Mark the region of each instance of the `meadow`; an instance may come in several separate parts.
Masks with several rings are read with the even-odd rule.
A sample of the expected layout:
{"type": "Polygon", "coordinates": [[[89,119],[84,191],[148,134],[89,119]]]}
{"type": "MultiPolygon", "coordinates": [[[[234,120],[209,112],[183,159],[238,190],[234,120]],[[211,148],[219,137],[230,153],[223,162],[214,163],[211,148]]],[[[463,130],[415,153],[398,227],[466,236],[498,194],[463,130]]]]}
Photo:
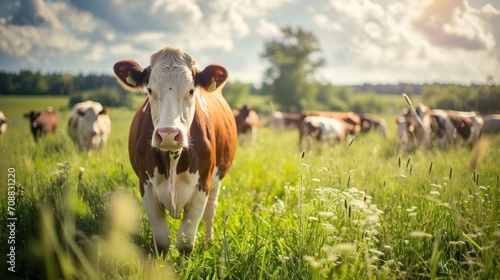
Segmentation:
{"type": "MultiPolygon", "coordinates": [[[[0,141],[0,196],[1,206],[0,253],[3,257],[0,266],[0,279],[500,279],[500,167],[500,136],[485,136],[482,141],[484,151],[475,169],[471,169],[472,150],[458,147],[445,151],[421,150],[408,154],[398,153],[394,115],[389,113],[382,115],[390,125],[390,136],[386,139],[375,133],[357,136],[354,140],[339,144],[317,144],[305,152],[298,147],[298,131],[278,132],[263,128],[255,143],[240,143],[231,171],[223,182],[214,224],[215,236],[213,244],[203,244],[203,225],[198,230],[196,247],[190,257],[180,256],[174,245],[166,256],[155,257],[151,230],[141,202],[137,179],[129,163],[127,145],[130,122],[135,111],[123,108],[111,108],[112,134],[104,152],[87,157],[78,151],[65,133],[69,116],[68,101],[65,97],[0,97],[0,108],[10,121],[7,133],[0,141]],[[59,112],[59,127],[56,134],[47,136],[35,144],[29,131],[28,121],[21,116],[31,109],[42,109],[48,106],[54,107],[59,112]],[[12,250],[14,254],[15,273],[11,271],[12,250]],[[7,179],[15,176],[15,185],[7,179]],[[8,191],[13,184],[15,193],[8,191]]],[[[174,230],[180,225],[179,221],[168,218],[174,230]]],[[[137,104],[144,97],[136,97],[137,104]]]]}

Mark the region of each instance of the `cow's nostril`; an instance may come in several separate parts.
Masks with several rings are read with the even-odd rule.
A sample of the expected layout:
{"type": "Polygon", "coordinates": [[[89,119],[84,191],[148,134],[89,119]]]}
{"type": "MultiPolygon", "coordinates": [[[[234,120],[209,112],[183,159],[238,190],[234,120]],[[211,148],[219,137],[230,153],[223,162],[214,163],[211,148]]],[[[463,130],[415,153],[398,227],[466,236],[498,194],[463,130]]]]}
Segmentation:
{"type": "Polygon", "coordinates": [[[162,141],[162,137],[158,131],[157,131],[155,135],[156,141],[159,143],[163,142],[162,141]]]}

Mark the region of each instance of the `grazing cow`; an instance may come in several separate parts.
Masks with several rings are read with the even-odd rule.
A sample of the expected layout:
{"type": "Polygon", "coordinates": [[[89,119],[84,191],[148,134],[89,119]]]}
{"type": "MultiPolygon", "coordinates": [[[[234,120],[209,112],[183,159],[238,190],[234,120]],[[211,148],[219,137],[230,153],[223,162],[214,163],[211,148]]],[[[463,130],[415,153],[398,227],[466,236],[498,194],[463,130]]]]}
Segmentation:
{"type": "Polygon", "coordinates": [[[254,108],[246,105],[242,106],[244,107],[239,108],[233,112],[237,128],[237,132],[239,136],[244,135],[250,133],[251,140],[249,141],[254,141],[257,137],[258,130],[260,129],[261,125],[260,119],[254,108]]]}
{"type": "Polygon", "coordinates": [[[360,128],[361,126],[360,132],[362,133],[366,133],[372,130],[372,129],[377,131],[383,136],[381,137],[387,138],[388,134],[388,127],[387,123],[384,119],[380,118],[378,118],[369,114],[360,114],[361,123],[360,128]]]}
{"type": "Polygon", "coordinates": [[[272,129],[276,130],[295,129],[299,128],[301,122],[301,118],[300,114],[287,113],[278,111],[273,111],[270,116],[268,121],[266,125],[272,129]]]}
{"type": "Polygon", "coordinates": [[[46,110],[40,111],[36,111],[32,110],[24,114],[24,118],[28,118],[30,125],[30,129],[34,138],[35,142],[37,142],[39,138],[48,132],[55,133],[57,128],[58,120],[57,114],[52,107],[48,107],[46,110]]]}
{"type": "Polygon", "coordinates": [[[416,107],[414,112],[407,108],[403,108],[398,118],[396,118],[396,122],[398,125],[399,149],[406,151],[410,151],[415,149],[420,146],[430,148],[431,142],[431,112],[430,108],[422,104],[420,104],[416,107]]]}
{"type": "Polygon", "coordinates": [[[85,101],[74,105],[68,125],[68,131],[70,136],[77,145],[88,155],[92,149],[97,150],[99,153],[103,149],[111,133],[111,122],[109,116],[109,107],[103,107],[100,103],[92,101],[85,101]]]}
{"type": "Polygon", "coordinates": [[[308,137],[310,145],[312,141],[331,141],[339,143],[344,141],[348,134],[352,135],[356,129],[354,125],[348,123],[341,119],[333,118],[322,116],[307,116],[301,121],[301,126],[299,130],[299,145],[301,148],[304,138],[308,137]]]}
{"type": "Polygon", "coordinates": [[[356,128],[352,130],[353,134],[354,134],[358,133],[361,129],[361,120],[360,116],[356,113],[352,112],[339,112],[319,111],[305,111],[301,113],[301,119],[303,119],[308,116],[320,116],[338,119],[340,119],[349,124],[350,124],[356,128]]]}
{"type": "Polygon", "coordinates": [[[4,135],[8,126],[7,121],[7,119],[2,111],[0,111],[0,137],[4,135]]]}
{"type": "Polygon", "coordinates": [[[463,112],[447,110],[432,110],[433,130],[435,137],[437,137],[438,144],[441,149],[447,148],[449,144],[458,143],[462,143],[463,146],[467,146],[471,148],[478,142],[481,137],[483,128],[483,119],[477,112],[463,112]]]}
{"type": "Polygon", "coordinates": [[[234,116],[221,91],[228,78],[228,71],[220,65],[209,65],[202,71],[196,68],[194,58],[178,49],[164,48],[152,55],[149,66],[143,69],[138,63],[132,60],[121,60],[114,65],[114,72],[118,80],[126,89],[138,91],[147,89],[149,96],[139,108],[132,121],[129,137],[129,153],[132,166],[139,179],[139,184],[144,206],[152,228],[154,240],[159,249],[167,251],[171,244],[169,227],[165,218],[165,209],[174,218],[178,219],[184,209],[182,222],[177,235],[177,249],[184,254],[188,254],[194,249],[195,235],[202,217],[205,223],[205,241],[212,240],[213,223],[221,181],[230,169],[237,148],[237,131],[234,116]]]}
{"type": "Polygon", "coordinates": [[[485,116],[484,115],[483,133],[490,134],[496,134],[500,132],[500,114],[490,114],[485,116]]]}

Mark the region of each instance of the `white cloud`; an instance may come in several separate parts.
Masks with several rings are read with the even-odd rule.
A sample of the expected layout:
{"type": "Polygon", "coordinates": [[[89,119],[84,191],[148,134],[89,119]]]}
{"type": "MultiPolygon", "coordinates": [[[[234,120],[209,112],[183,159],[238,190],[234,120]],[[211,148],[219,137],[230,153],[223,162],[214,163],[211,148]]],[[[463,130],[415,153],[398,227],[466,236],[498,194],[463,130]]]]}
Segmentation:
{"type": "Polygon", "coordinates": [[[256,29],[257,34],[267,38],[270,37],[275,37],[280,35],[281,33],[280,27],[273,23],[265,19],[259,19],[258,26],[256,29]]]}
{"type": "Polygon", "coordinates": [[[413,7],[421,11],[413,20],[413,26],[417,32],[421,32],[426,39],[437,46],[455,48],[463,48],[472,50],[483,49],[491,49],[495,42],[492,34],[484,27],[484,21],[481,17],[480,11],[469,6],[465,0],[454,0],[450,1],[432,1],[425,5],[417,4],[413,7]]]}
{"type": "Polygon", "coordinates": [[[72,66],[76,71],[108,71],[117,59],[133,58],[144,64],[149,60],[149,56],[160,48],[170,45],[181,48],[195,57],[203,68],[205,62],[226,64],[230,69],[232,77],[257,83],[264,71],[266,61],[258,57],[267,39],[279,36],[281,27],[289,25],[312,31],[318,39],[327,64],[321,71],[321,75],[335,83],[421,81],[449,81],[454,82],[483,81],[487,75],[496,75],[495,80],[500,80],[500,11],[494,2],[486,4],[488,0],[470,3],[466,0],[387,0],[383,1],[367,0],[330,1],[316,0],[304,1],[282,0],[275,1],[263,0],[145,0],[81,1],[75,0],[59,1],[27,0],[11,7],[21,8],[10,16],[0,12],[0,55],[3,69],[9,70],[46,67],[49,72],[72,66]]]}
{"type": "Polygon", "coordinates": [[[322,14],[317,14],[312,17],[312,20],[318,27],[326,30],[339,31],[342,29],[342,25],[341,24],[337,22],[333,22],[329,20],[329,19],[326,15],[322,14]]]}
{"type": "Polygon", "coordinates": [[[237,10],[242,16],[247,17],[251,17],[258,18],[267,17],[268,13],[292,2],[294,0],[277,0],[273,1],[267,0],[237,0],[233,1],[229,0],[220,0],[220,4],[225,4],[230,6],[237,10]]]}
{"type": "MultiPolygon", "coordinates": [[[[499,36],[494,34],[488,21],[493,21],[494,16],[485,20],[485,12],[470,7],[465,0],[442,1],[438,0],[422,1],[394,2],[384,6],[369,0],[358,1],[330,1],[333,13],[329,18],[335,18],[344,29],[333,30],[335,39],[330,39],[325,45],[333,46],[336,54],[329,57],[331,63],[357,73],[369,73],[358,77],[367,81],[426,81],[439,81],[460,82],[483,81],[487,75],[499,73],[500,64],[498,60],[491,60],[491,52],[497,45],[499,36]]],[[[327,18],[316,15],[315,22],[326,30],[331,23],[327,18]]],[[[485,9],[495,14],[496,10],[489,7],[485,9]]]]}

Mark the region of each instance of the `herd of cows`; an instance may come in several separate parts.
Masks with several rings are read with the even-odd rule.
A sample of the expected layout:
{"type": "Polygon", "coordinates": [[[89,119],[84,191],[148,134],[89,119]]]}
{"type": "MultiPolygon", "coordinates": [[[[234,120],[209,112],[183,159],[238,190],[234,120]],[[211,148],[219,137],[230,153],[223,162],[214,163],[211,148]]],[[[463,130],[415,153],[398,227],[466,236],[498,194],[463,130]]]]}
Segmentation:
{"type": "MultiPolygon", "coordinates": [[[[99,103],[91,101],[85,101],[74,105],[68,124],[68,134],[77,146],[89,156],[91,150],[101,151],[108,139],[111,131],[111,122],[108,114],[110,108],[104,107],[99,103]]],[[[57,113],[51,106],[46,109],[41,111],[32,110],[24,114],[24,118],[29,119],[29,127],[35,141],[38,142],[41,137],[48,133],[55,133],[58,126],[58,118],[57,113]]],[[[7,119],[3,112],[0,111],[0,135],[4,135],[7,128],[7,119]]]]}
{"type": "MultiPolygon", "coordinates": [[[[233,111],[224,98],[221,91],[227,81],[228,71],[224,66],[211,64],[202,70],[195,67],[195,60],[188,54],[178,49],[164,48],[152,55],[148,66],[144,68],[131,59],[117,61],[113,68],[118,81],[126,90],[147,92],[148,96],[135,113],[129,134],[129,153],[131,164],[139,180],[139,186],[145,209],[151,225],[155,243],[160,251],[167,251],[171,244],[169,227],[166,221],[166,210],[174,218],[180,218],[183,210],[182,224],[177,232],[177,249],[184,254],[188,254],[193,250],[197,229],[202,218],[205,222],[205,242],[212,239],[213,223],[219,190],[222,180],[230,170],[238,142],[238,135],[250,134],[250,141],[255,140],[261,123],[257,112],[251,106],[244,106],[233,111]]],[[[481,116],[477,113],[434,110],[420,103],[416,108],[404,109],[396,119],[401,147],[407,150],[421,146],[432,147],[435,143],[443,149],[457,142],[470,146],[474,145],[484,132],[500,132],[500,115],[481,116]]],[[[348,135],[356,135],[373,130],[378,132],[384,137],[388,137],[388,127],[385,120],[371,115],[347,112],[304,111],[300,115],[273,111],[266,125],[273,129],[298,129],[300,145],[305,139],[316,141],[344,141],[348,135]]],[[[69,137],[88,155],[91,150],[101,151],[110,136],[111,128],[109,109],[96,102],[88,101],[74,105],[68,124],[69,137]]],[[[57,125],[57,114],[51,107],[43,111],[31,111],[24,116],[30,120],[30,128],[36,141],[47,132],[55,132],[57,125]]],[[[7,118],[0,112],[0,132],[4,134],[7,127],[7,118]]]]}
{"type": "MultiPolygon", "coordinates": [[[[421,147],[429,148],[438,147],[443,150],[454,145],[460,145],[472,148],[477,144],[483,133],[488,134],[495,134],[500,132],[500,114],[491,114],[483,116],[476,112],[466,112],[436,109],[432,110],[424,104],[420,104],[414,108],[404,108],[395,120],[397,125],[397,135],[399,142],[399,151],[408,152],[421,147]]],[[[347,135],[354,136],[372,131],[378,131],[382,137],[387,138],[389,132],[387,122],[383,119],[367,114],[360,114],[353,112],[341,112],[307,111],[297,114],[273,111],[265,125],[275,130],[295,129],[299,131],[299,147],[307,139],[310,144],[314,141],[324,141],[341,142],[345,140],[347,135]]],[[[252,131],[255,139],[256,132],[260,126],[260,121],[256,112],[248,106],[244,106],[235,113],[236,117],[244,114],[244,122],[237,118],[238,132],[252,131]]]]}
{"type": "MultiPolygon", "coordinates": [[[[479,140],[483,133],[488,134],[500,133],[500,114],[490,114],[483,116],[476,112],[466,112],[436,109],[431,110],[428,106],[420,104],[413,109],[403,108],[396,120],[400,151],[410,151],[420,147],[445,149],[452,145],[459,145],[473,147],[479,140]]],[[[301,148],[304,141],[324,141],[343,142],[349,134],[353,136],[371,131],[376,131],[386,139],[389,133],[387,123],[384,119],[367,114],[348,112],[305,111],[299,114],[273,111],[263,126],[268,127],[273,130],[297,130],[299,134],[299,144],[301,148]]],[[[93,101],[87,101],[74,105],[68,125],[68,133],[70,137],[85,153],[89,154],[92,150],[101,151],[110,136],[111,128],[111,122],[109,118],[109,108],[93,101]]],[[[262,122],[255,108],[245,105],[232,111],[236,123],[237,133],[240,138],[248,138],[250,142],[256,140],[258,132],[262,126],[262,122]]],[[[50,107],[41,111],[32,110],[24,114],[24,118],[29,119],[30,130],[36,143],[43,134],[56,132],[58,124],[57,112],[50,107]]],[[[4,135],[8,126],[6,116],[0,110],[0,135],[4,135]]]]}

